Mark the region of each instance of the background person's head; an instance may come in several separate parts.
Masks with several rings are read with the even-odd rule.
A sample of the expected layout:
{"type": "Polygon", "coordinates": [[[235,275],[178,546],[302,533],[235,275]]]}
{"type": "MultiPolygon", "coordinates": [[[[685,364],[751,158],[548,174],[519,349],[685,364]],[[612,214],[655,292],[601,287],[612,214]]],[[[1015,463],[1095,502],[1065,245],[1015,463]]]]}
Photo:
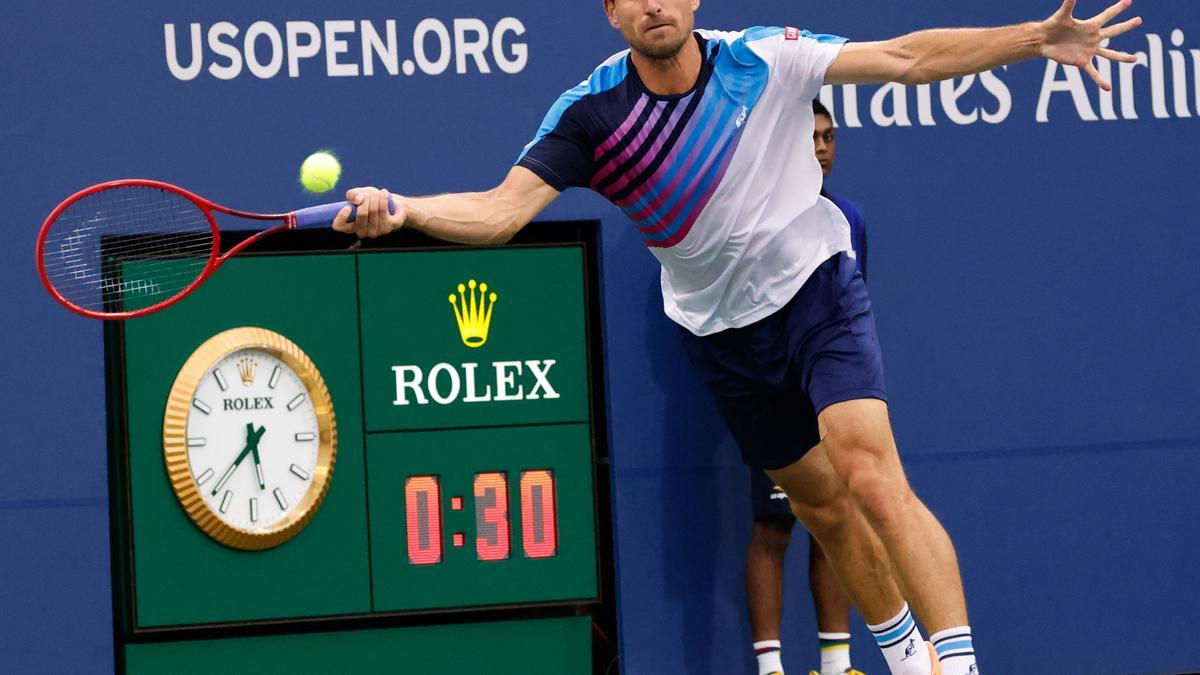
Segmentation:
{"type": "Polygon", "coordinates": [[[836,132],[830,112],[819,100],[813,100],[813,109],[815,118],[814,141],[816,156],[821,166],[825,178],[829,177],[834,165],[836,150],[836,132]]]}
{"type": "Polygon", "coordinates": [[[700,0],[604,0],[604,5],[610,24],[620,32],[632,50],[642,56],[653,59],[669,59],[678,54],[691,38],[694,27],[694,15],[700,4],[700,0]]]}

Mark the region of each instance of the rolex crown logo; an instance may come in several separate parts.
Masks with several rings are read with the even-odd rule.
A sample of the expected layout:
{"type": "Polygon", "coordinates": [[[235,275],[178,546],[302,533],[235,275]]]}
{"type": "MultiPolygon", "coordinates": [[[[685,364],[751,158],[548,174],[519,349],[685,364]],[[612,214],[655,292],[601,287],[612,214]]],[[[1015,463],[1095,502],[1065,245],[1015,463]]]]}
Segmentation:
{"type": "Polygon", "coordinates": [[[449,294],[449,302],[453,307],[462,342],[468,347],[477,349],[486,343],[494,305],[498,297],[495,292],[488,293],[488,285],[484,283],[477,284],[472,278],[465,287],[461,282],[457,287],[458,295],[449,294]]]}
{"type": "Polygon", "coordinates": [[[256,363],[251,357],[243,357],[237,361],[237,370],[244,385],[249,386],[253,383],[255,375],[256,363]]]}

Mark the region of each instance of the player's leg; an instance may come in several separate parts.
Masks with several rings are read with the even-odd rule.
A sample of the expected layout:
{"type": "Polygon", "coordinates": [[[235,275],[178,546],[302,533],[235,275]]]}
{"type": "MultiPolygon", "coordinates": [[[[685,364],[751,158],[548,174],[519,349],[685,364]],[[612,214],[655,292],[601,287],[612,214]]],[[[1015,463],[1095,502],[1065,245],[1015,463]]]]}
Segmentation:
{"type": "Polygon", "coordinates": [[[784,563],[795,519],[791,512],[786,493],[775,485],[763,471],[750,468],[750,492],[754,525],[746,559],[746,585],[748,612],[759,675],[782,674],[781,651],[781,621],[783,606],[784,563]]]}
{"type": "Polygon", "coordinates": [[[885,403],[873,398],[833,404],[822,412],[821,418],[826,434],[824,442],[828,456],[890,555],[915,611],[929,629],[934,631],[965,624],[967,616],[956,555],[946,531],[912,491],[905,476],[892,436],[885,403]]]}
{"type": "Polygon", "coordinates": [[[922,637],[897,586],[888,554],[833,466],[822,443],[800,460],[783,469],[771,471],[771,475],[789,494],[793,511],[821,546],[837,578],[872,629],[893,675],[930,675],[933,667],[922,637]]]}
{"type": "Polygon", "coordinates": [[[850,633],[850,601],[823,552],[818,542],[810,536],[809,565],[809,585],[813,597],[818,628],[823,632],[832,633],[850,633]]]}
{"type": "MultiPolygon", "coordinates": [[[[933,631],[965,613],[953,550],[944,532],[908,487],[887,421],[882,360],[869,295],[854,260],[841,253],[820,266],[798,294],[788,318],[790,342],[803,365],[802,382],[821,423],[822,448],[841,484],[847,487],[860,518],[868,524],[872,539],[898,558],[895,581],[907,596],[919,597],[918,610],[933,631]],[[921,559],[913,551],[931,546],[926,537],[934,537],[931,554],[921,559]]],[[[887,607],[859,605],[894,673],[930,672],[929,656],[905,602],[887,607]]],[[[844,583],[846,561],[840,560],[826,534],[811,528],[844,583]]],[[[845,584],[858,605],[853,587],[845,584]]]]}
{"type": "Polygon", "coordinates": [[[821,654],[821,675],[834,675],[848,672],[852,666],[850,655],[850,601],[817,541],[809,535],[809,584],[816,615],[821,654]]]}
{"type": "Polygon", "coordinates": [[[818,445],[797,462],[783,469],[768,471],[769,475],[788,492],[793,513],[820,543],[839,580],[853,602],[868,619],[889,617],[904,602],[894,579],[887,554],[830,462],[823,445],[818,445]]]}
{"type": "Polygon", "coordinates": [[[962,584],[954,548],[944,528],[913,492],[905,476],[891,430],[886,402],[874,399],[858,399],[827,406],[818,416],[825,434],[823,444],[836,472],[846,483],[854,499],[891,557],[897,576],[916,612],[931,633],[931,637],[943,661],[946,675],[970,672],[975,663],[962,584]]]}
{"type": "MultiPolygon", "coordinates": [[[[810,675],[842,675],[852,672],[849,646],[850,634],[850,600],[823,553],[819,543],[809,533],[809,585],[816,615],[821,658],[820,672],[810,670],[810,675]]],[[[803,405],[806,411],[804,417],[806,423],[801,426],[801,433],[809,445],[816,446],[820,443],[819,423],[815,414],[807,415],[811,402],[806,399],[803,405]]]]}
{"type": "MultiPolygon", "coordinates": [[[[886,552],[827,457],[822,443],[811,450],[798,431],[806,411],[820,409],[817,398],[806,399],[802,382],[812,360],[839,355],[837,341],[857,338],[847,327],[847,310],[841,301],[850,279],[857,274],[854,262],[843,254],[830,259],[817,270],[785,308],[749,326],[698,337],[681,328],[684,350],[703,376],[748,465],[769,468],[772,478],[787,491],[794,512],[818,540],[850,596],[867,620],[897,621],[877,636],[895,675],[930,675],[928,655],[911,659],[903,641],[919,634],[896,585],[886,552]],[[887,656],[899,648],[900,657],[887,656]]],[[[882,366],[877,362],[873,371],[850,376],[866,386],[876,381],[882,394],[882,366]]],[[[869,319],[869,301],[859,276],[857,285],[869,319]]],[[[851,359],[851,368],[863,365],[851,359]]],[[[831,390],[825,386],[820,393],[828,395],[831,390]]],[[[879,361],[877,344],[873,356],[879,361]]]]}

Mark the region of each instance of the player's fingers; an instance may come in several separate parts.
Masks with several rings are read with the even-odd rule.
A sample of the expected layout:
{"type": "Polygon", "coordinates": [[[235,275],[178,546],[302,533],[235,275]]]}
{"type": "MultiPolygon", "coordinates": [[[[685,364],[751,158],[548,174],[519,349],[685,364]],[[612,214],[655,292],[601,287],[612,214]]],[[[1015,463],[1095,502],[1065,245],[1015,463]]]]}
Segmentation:
{"type": "Polygon", "coordinates": [[[346,201],[353,203],[357,205],[362,205],[372,191],[377,190],[372,186],[362,186],[354,188],[348,189],[345,195],[346,201]]]}
{"type": "Polygon", "coordinates": [[[380,198],[381,192],[376,190],[372,192],[371,199],[371,211],[366,226],[366,230],[369,237],[374,237],[379,226],[379,222],[382,216],[380,208],[380,198]]]}
{"type": "Polygon", "coordinates": [[[1138,60],[1135,55],[1123,52],[1119,52],[1114,50],[1102,48],[1097,50],[1097,55],[1112,61],[1130,63],[1134,63],[1138,60]]]}
{"type": "Polygon", "coordinates": [[[391,224],[391,217],[394,213],[394,205],[392,196],[387,189],[380,190],[380,216],[379,220],[380,234],[386,234],[392,229],[391,224]]]}
{"type": "Polygon", "coordinates": [[[1115,37],[1127,32],[1141,25],[1142,21],[1141,17],[1135,17],[1124,22],[1107,27],[1101,30],[1101,37],[1105,39],[1115,37]]]}
{"type": "Polygon", "coordinates": [[[1064,2],[1060,9],[1058,13],[1059,15],[1072,16],[1076,5],[1076,0],[1064,0],[1064,2]]]}
{"type": "Polygon", "coordinates": [[[374,223],[374,236],[378,237],[387,233],[390,229],[389,222],[390,215],[388,211],[388,205],[389,195],[387,191],[381,189],[378,194],[377,211],[377,217],[374,223]]]}
{"type": "MultiPolygon", "coordinates": [[[[353,188],[346,191],[346,201],[355,205],[355,220],[352,222],[347,222],[344,230],[339,230],[346,232],[356,232],[364,215],[363,207],[366,191],[362,188],[353,188]]],[[[349,217],[347,214],[347,221],[349,217]]]]}
{"type": "Polygon", "coordinates": [[[351,232],[353,230],[353,226],[347,222],[350,214],[351,207],[347,206],[340,209],[332,224],[332,228],[336,231],[347,233],[351,232]]]}
{"type": "Polygon", "coordinates": [[[1111,91],[1112,89],[1111,85],[1100,76],[1094,64],[1089,62],[1084,69],[1087,74],[1098,84],[1103,91],[1111,91]]]}
{"type": "Polygon", "coordinates": [[[358,188],[355,197],[357,200],[356,204],[357,208],[354,221],[350,225],[354,233],[361,237],[370,216],[371,201],[370,199],[371,189],[367,188],[358,188]]]}
{"type": "Polygon", "coordinates": [[[1101,26],[1110,22],[1117,16],[1123,12],[1132,4],[1132,0],[1121,0],[1106,9],[1092,19],[1101,26]]]}

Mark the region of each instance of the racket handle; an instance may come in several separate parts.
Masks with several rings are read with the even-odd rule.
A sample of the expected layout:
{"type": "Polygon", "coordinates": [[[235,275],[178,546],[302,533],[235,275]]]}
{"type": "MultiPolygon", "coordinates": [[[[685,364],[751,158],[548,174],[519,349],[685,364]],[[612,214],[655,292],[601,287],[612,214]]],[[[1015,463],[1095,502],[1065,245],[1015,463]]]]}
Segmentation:
{"type": "Polygon", "coordinates": [[[351,206],[351,211],[348,221],[353,222],[355,218],[357,206],[344,201],[299,209],[295,213],[297,228],[302,229],[327,228],[331,225],[340,210],[347,206],[351,206]]]}
{"type": "MultiPolygon", "coordinates": [[[[325,228],[330,226],[341,209],[348,205],[351,209],[347,222],[352,223],[356,220],[357,206],[346,201],[342,201],[296,210],[295,215],[298,229],[304,229],[325,228]]],[[[388,203],[389,214],[394,215],[395,211],[394,196],[389,194],[388,203]]]]}

